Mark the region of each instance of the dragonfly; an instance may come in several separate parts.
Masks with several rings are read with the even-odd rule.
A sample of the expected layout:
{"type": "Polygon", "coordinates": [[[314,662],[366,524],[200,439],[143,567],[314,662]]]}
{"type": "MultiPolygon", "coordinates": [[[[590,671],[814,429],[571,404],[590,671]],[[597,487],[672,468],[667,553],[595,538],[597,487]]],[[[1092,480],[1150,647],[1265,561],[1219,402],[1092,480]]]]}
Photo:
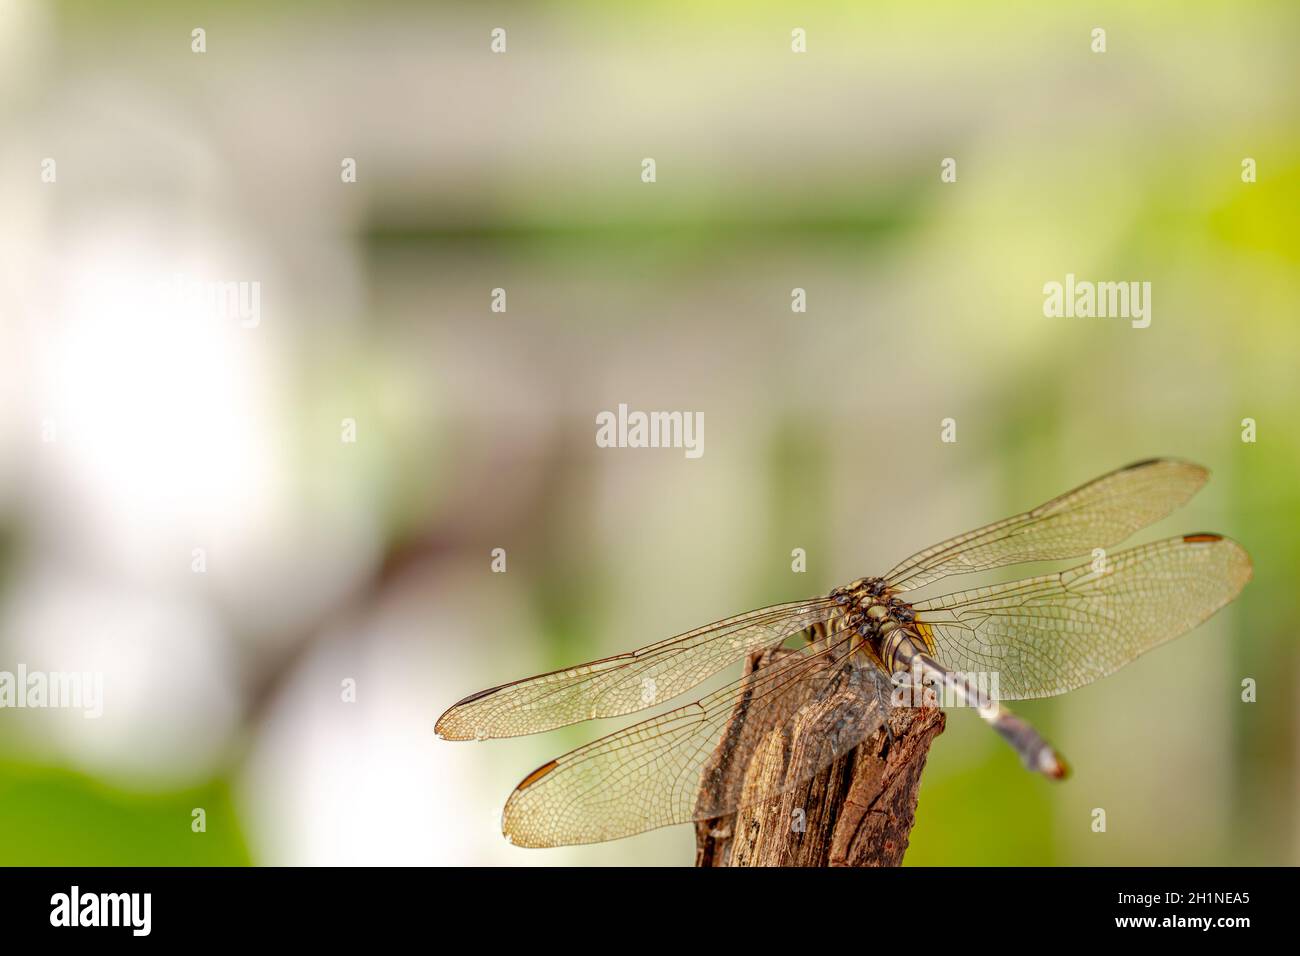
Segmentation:
{"type": "Polygon", "coordinates": [[[820,597],[753,610],[622,654],[483,690],[454,703],[437,721],[435,731],[446,740],[477,740],[533,734],[591,719],[621,716],[669,702],[742,659],[801,640],[799,648],[701,698],[615,732],[548,762],[524,777],[507,800],[502,817],[503,834],[519,847],[547,847],[612,840],[659,827],[734,814],[747,798],[735,769],[757,744],[752,727],[790,729],[803,712],[797,702],[835,696],[834,706],[802,740],[797,761],[787,768],[784,788],[803,783],[886,725],[900,685],[942,687],[955,703],[971,706],[1019,755],[1026,768],[1058,780],[1068,768],[1053,746],[1001,701],[1052,697],[1090,684],[1200,624],[1238,595],[1252,576],[1251,558],[1238,543],[1215,533],[1186,534],[1110,554],[1107,550],[1186,503],[1208,480],[1208,470],[1191,462],[1161,458],[1130,464],[1025,512],[938,543],[908,558],[883,575],[859,578],[820,597]],[[1086,557],[1091,560],[1066,570],[914,601],[910,592],[946,577],[1030,562],[1086,557]]]}

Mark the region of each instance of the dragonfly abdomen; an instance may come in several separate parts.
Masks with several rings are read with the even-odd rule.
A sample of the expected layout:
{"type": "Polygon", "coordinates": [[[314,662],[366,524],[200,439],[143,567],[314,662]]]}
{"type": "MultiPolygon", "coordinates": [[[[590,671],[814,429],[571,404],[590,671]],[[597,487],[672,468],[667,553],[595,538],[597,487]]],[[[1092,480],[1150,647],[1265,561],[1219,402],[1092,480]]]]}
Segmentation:
{"type": "Polygon", "coordinates": [[[1019,755],[1025,767],[1054,779],[1062,779],[1069,773],[1066,763],[1049,743],[1029,724],[989,695],[981,686],[966,675],[954,673],[937,662],[919,637],[900,627],[886,636],[882,657],[890,663],[890,673],[908,672],[915,683],[943,690],[941,699],[976,708],[979,714],[1019,755]]]}

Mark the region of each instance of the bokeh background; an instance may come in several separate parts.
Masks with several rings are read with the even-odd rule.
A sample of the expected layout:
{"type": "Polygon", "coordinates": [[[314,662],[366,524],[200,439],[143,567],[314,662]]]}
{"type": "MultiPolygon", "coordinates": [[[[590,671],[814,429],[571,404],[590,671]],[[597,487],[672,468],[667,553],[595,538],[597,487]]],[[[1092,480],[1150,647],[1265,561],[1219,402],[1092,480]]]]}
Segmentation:
{"type": "Polygon", "coordinates": [[[1214,529],[1244,542],[1257,570],[1242,599],[1188,636],[1068,698],[1022,705],[1073,764],[1075,777],[1058,787],[1030,775],[974,715],[955,711],[929,758],[909,864],[1279,864],[1300,862],[1300,708],[1297,704],[1300,543],[1296,361],[1300,338],[1300,87],[1294,81],[1300,10],[1294,3],[251,3],[1,1],[0,38],[0,669],[101,670],[105,713],[0,710],[0,863],[357,864],[690,864],[694,837],[687,825],[601,846],[535,852],[509,847],[497,830],[500,805],[524,772],[622,721],[515,740],[451,744],[433,737],[435,717],[456,698],[489,685],[642,645],[747,608],[818,594],[959,531],[1016,512],[1132,460],[1170,453],[1209,465],[1214,479],[1192,504],[1141,537],[1214,529]],[[175,275],[261,282],[260,325],[179,316],[160,299],[101,290],[175,275]],[[594,415],[618,406],[704,412],[706,453],[596,448],[594,415]],[[1043,317],[1042,285],[1065,277],[1152,282],[1152,323],[1043,317]],[[490,53],[489,32],[506,27],[507,53],[490,53]],[[940,183],[942,158],[958,160],[958,182],[940,183]],[[490,572],[491,549],[506,548],[507,573],[490,572]],[[507,289],[507,312],[489,311],[491,289],[507,289]],[[357,160],[358,182],[341,183],[342,158],[357,160]],[[640,182],[642,158],[656,159],[658,182],[640,182]],[[791,572],[791,549],[807,549],[807,573],[791,572]],[[807,30],[808,53],[791,53],[793,28],[807,30]],[[1090,50],[1092,28],[1107,29],[1107,53],[1090,50]],[[1258,702],[1241,702],[1242,679],[1258,681],[1258,702]],[[193,28],[206,29],[207,53],[190,52],[193,28]],[[794,287],[807,289],[808,312],[791,312],[794,287]],[[957,442],[939,441],[943,418],[956,419],[957,442]],[[1243,158],[1257,160],[1258,182],[1241,182],[1243,158]],[[43,159],[57,160],[57,183],[41,182],[43,159]],[[357,442],[341,442],[342,419],[356,419],[357,442]],[[1258,441],[1242,442],[1242,419],[1257,421],[1258,441]]]}

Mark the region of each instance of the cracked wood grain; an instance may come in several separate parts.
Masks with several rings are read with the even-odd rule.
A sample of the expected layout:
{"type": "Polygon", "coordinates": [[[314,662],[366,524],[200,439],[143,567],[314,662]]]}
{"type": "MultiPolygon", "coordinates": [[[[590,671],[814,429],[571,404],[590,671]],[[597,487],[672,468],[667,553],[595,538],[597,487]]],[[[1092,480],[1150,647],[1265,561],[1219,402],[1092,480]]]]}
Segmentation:
{"type": "MultiPolygon", "coordinates": [[[[744,797],[741,810],[734,815],[697,822],[697,866],[897,866],[902,862],[916,814],[920,782],[930,744],[945,727],[943,711],[933,708],[898,708],[891,712],[888,732],[882,727],[856,748],[807,781],[781,792],[786,770],[798,760],[804,737],[838,701],[834,695],[824,700],[792,700],[791,709],[808,708],[788,729],[745,727],[746,735],[758,740],[746,761],[732,761],[727,774],[737,777],[744,797]]],[[[746,675],[793,651],[769,650],[752,656],[746,663],[746,675]]]]}

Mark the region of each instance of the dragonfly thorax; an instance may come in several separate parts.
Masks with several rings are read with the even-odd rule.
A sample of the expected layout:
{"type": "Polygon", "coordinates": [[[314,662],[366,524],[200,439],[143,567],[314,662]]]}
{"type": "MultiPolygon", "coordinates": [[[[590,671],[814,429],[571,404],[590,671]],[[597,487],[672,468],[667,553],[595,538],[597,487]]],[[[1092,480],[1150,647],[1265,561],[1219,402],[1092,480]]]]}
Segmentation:
{"type": "Polygon", "coordinates": [[[860,578],[846,586],[834,589],[829,596],[844,608],[844,628],[855,632],[861,637],[869,641],[876,639],[900,626],[912,623],[915,619],[915,614],[911,606],[893,594],[883,578],[876,577],[860,578]]]}

